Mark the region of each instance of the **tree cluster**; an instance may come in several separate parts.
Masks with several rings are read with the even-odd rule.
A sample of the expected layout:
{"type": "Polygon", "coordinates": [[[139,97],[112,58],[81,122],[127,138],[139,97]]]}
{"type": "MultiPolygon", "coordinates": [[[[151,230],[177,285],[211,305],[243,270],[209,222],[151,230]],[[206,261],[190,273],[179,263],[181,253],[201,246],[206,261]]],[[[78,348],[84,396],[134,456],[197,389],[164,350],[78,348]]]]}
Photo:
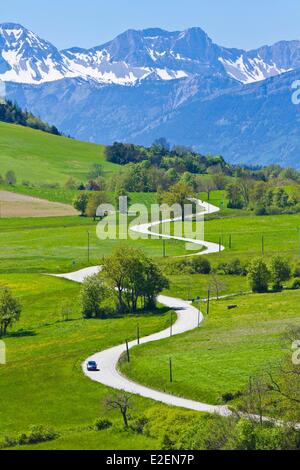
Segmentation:
{"type": "Polygon", "coordinates": [[[97,216],[99,216],[98,209],[100,205],[109,203],[109,199],[107,195],[104,191],[86,192],[81,192],[74,198],[73,203],[74,208],[80,212],[81,216],[85,216],[92,217],[95,221],[97,216]]]}
{"type": "Polygon", "coordinates": [[[269,283],[272,282],[272,287],[274,291],[281,291],[283,288],[283,283],[291,278],[292,272],[291,266],[287,260],[279,256],[276,256],[271,259],[269,266],[263,258],[255,258],[248,266],[248,277],[251,288],[253,292],[257,293],[261,293],[268,292],[269,288],[269,283]]]}
{"type": "Polygon", "coordinates": [[[289,195],[283,187],[275,188],[269,183],[261,181],[255,181],[252,179],[242,176],[234,181],[227,185],[226,189],[228,202],[228,207],[232,209],[250,209],[254,211],[256,215],[273,215],[285,213],[296,213],[300,211],[300,194],[296,185],[293,190],[289,195]]]}
{"type": "Polygon", "coordinates": [[[117,302],[117,309],[119,313],[136,312],[139,308],[146,309],[153,309],[156,305],[156,298],[164,288],[168,288],[169,284],[167,279],[162,273],[156,264],[140,250],[121,246],[110,256],[108,256],[103,259],[101,276],[114,294],[117,302]]]}
{"type": "Polygon", "coordinates": [[[140,310],[156,309],[156,299],[162,290],[169,287],[168,279],[164,276],[156,264],[140,250],[121,246],[113,254],[104,258],[102,264],[101,274],[88,277],[83,283],[81,291],[81,301],[83,316],[86,318],[101,317],[116,313],[120,314],[129,313],[134,313],[140,310]]]}
{"type": "Polygon", "coordinates": [[[17,104],[10,101],[5,101],[4,103],[0,103],[0,121],[16,124],[35,129],[52,134],[57,135],[61,135],[55,126],[52,126],[44,122],[35,116],[31,113],[27,111],[22,111],[20,107],[17,104]]]}

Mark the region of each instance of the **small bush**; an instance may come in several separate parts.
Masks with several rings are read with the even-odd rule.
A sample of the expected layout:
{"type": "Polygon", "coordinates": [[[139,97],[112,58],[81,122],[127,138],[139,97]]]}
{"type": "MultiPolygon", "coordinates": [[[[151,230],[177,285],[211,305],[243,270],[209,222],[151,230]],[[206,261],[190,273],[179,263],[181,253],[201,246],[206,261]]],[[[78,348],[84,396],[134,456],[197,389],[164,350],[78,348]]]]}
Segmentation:
{"type": "Polygon", "coordinates": [[[228,403],[232,401],[237,398],[240,398],[242,396],[242,392],[238,391],[239,392],[228,392],[223,394],[221,398],[223,403],[228,403]]]}
{"type": "Polygon", "coordinates": [[[224,272],[224,274],[229,275],[240,275],[244,276],[247,275],[247,270],[245,265],[243,265],[241,261],[237,258],[232,260],[227,263],[223,263],[219,265],[218,269],[224,272]]]}
{"type": "Polygon", "coordinates": [[[167,274],[175,275],[184,273],[187,274],[210,274],[212,269],[211,265],[209,260],[200,256],[197,256],[192,259],[183,259],[174,261],[170,261],[166,266],[166,270],[167,274]]]}
{"type": "Polygon", "coordinates": [[[33,426],[30,431],[28,435],[24,434],[20,437],[19,438],[19,445],[37,444],[37,443],[49,441],[54,440],[58,435],[57,433],[49,429],[42,426],[33,426]]]}
{"type": "Polygon", "coordinates": [[[108,429],[112,427],[112,423],[108,420],[103,419],[99,418],[101,419],[96,420],[93,427],[96,431],[100,431],[108,429]]]}
{"type": "Polygon", "coordinates": [[[189,264],[187,260],[185,259],[181,259],[183,260],[170,261],[166,263],[165,271],[166,273],[171,275],[175,275],[183,273],[188,273],[189,264]]]}
{"type": "Polygon", "coordinates": [[[282,209],[278,208],[280,207],[274,206],[270,206],[268,209],[268,214],[271,215],[280,215],[282,213],[282,209]]]}
{"type": "Polygon", "coordinates": [[[194,258],[193,258],[190,263],[192,272],[194,274],[210,274],[211,272],[211,265],[208,259],[199,256],[194,258]]]}
{"type": "Polygon", "coordinates": [[[31,426],[29,433],[22,433],[16,437],[6,437],[0,446],[0,448],[7,448],[17,446],[27,445],[40,443],[53,440],[60,436],[59,434],[49,429],[42,426],[31,426]]]}
{"type": "Polygon", "coordinates": [[[297,265],[294,270],[293,273],[293,277],[296,278],[300,278],[300,265],[297,265]]]}
{"type": "Polygon", "coordinates": [[[41,185],[42,188],[47,189],[58,189],[60,188],[60,184],[58,183],[45,183],[41,185]]]}
{"type": "Polygon", "coordinates": [[[297,290],[299,290],[300,288],[300,278],[296,278],[293,282],[292,287],[292,289],[297,290]]]}
{"type": "Polygon", "coordinates": [[[14,186],[17,182],[16,176],[14,172],[15,171],[10,170],[6,173],[5,178],[5,180],[6,184],[14,186]]]}
{"type": "Polygon", "coordinates": [[[267,210],[265,206],[261,205],[257,205],[254,210],[254,212],[256,216],[260,216],[267,215],[267,210]]]}
{"type": "Polygon", "coordinates": [[[145,427],[149,421],[147,417],[143,416],[138,418],[137,418],[132,422],[130,428],[131,426],[132,431],[139,434],[143,434],[145,427]]]}

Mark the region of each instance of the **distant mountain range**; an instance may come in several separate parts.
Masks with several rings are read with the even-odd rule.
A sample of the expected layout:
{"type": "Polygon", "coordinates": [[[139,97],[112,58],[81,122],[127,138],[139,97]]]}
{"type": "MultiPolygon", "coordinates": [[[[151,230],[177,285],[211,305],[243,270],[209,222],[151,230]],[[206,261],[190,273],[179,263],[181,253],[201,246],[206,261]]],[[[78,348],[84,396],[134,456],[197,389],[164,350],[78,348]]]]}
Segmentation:
{"type": "Polygon", "coordinates": [[[206,153],[221,153],[228,161],[266,164],[270,162],[299,166],[300,144],[300,107],[291,104],[291,83],[300,77],[300,41],[283,41],[251,51],[225,48],[214,43],[201,28],[192,28],[182,32],[168,32],[157,28],[139,31],[129,30],[106,44],[89,49],[73,48],[61,51],[29,30],[17,24],[0,24],[0,79],[6,83],[7,97],[33,112],[65,133],[84,140],[105,143],[110,143],[116,140],[148,144],[158,137],[164,136],[172,143],[184,144],[206,153]]]}

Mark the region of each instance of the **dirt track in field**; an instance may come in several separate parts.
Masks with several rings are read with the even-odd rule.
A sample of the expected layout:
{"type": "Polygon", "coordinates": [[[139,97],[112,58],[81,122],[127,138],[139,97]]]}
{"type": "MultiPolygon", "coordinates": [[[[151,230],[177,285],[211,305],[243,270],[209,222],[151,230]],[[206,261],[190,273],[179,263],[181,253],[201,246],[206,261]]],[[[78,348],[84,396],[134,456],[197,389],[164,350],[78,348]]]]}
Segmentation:
{"type": "Polygon", "coordinates": [[[51,217],[75,215],[78,213],[70,206],[65,204],[49,201],[28,196],[7,191],[0,190],[0,218],[9,218],[18,217],[22,218],[33,217],[51,217]]]}

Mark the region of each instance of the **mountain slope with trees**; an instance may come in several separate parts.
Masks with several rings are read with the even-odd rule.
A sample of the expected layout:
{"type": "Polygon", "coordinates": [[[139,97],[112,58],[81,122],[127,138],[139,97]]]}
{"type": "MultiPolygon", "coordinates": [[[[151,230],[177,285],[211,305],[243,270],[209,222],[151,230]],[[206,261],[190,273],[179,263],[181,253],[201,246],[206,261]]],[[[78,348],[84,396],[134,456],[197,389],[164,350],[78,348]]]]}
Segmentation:
{"type": "Polygon", "coordinates": [[[16,124],[20,125],[52,134],[57,135],[61,135],[56,127],[48,124],[44,122],[40,119],[36,117],[31,113],[27,111],[23,111],[17,104],[10,101],[0,101],[0,121],[8,123],[16,124]]]}

